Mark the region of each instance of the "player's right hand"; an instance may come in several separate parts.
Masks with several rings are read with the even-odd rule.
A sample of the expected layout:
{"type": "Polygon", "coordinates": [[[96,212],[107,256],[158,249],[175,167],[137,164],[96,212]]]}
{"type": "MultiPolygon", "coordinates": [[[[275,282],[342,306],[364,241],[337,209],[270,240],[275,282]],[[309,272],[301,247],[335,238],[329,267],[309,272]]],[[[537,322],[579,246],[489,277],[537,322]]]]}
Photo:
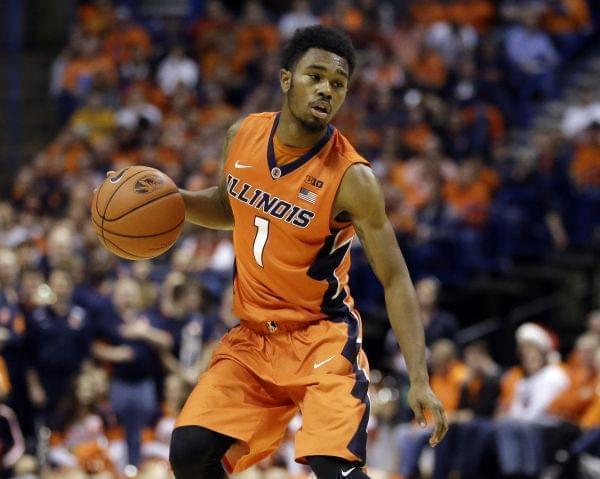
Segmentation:
{"type": "Polygon", "coordinates": [[[429,441],[430,447],[435,447],[444,437],[448,429],[448,423],[444,409],[440,401],[435,395],[428,384],[412,384],[409,390],[408,401],[414,413],[418,424],[423,428],[427,426],[427,422],[424,415],[426,409],[433,415],[434,428],[429,441]]]}

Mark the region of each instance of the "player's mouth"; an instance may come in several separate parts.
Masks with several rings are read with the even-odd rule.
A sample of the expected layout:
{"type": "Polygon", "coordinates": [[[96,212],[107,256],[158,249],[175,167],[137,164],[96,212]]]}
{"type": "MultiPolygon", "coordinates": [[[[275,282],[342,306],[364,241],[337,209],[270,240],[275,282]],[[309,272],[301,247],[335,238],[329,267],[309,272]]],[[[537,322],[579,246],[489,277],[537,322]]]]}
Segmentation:
{"type": "Polygon", "coordinates": [[[328,102],[321,100],[310,104],[310,108],[313,115],[318,118],[324,119],[328,118],[331,111],[331,106],[328,102]]]}

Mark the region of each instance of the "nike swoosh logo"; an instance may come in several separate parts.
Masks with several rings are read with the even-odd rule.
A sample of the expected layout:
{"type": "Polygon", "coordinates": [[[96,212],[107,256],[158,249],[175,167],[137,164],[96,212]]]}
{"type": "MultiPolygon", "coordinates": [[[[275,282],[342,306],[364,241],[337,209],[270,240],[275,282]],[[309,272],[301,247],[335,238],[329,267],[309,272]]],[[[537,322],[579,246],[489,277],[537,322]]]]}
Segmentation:
{"type": "Polygon", "coordinates": [[[346,477],[356,469],[356,467],[354,467],[346,471],[341,471],[342,477],[346,477]]]}
{"type": "Polygon", "coordinates": [[[335,355],[334,355],[329,358],[323,361],[316,363],[315,362],[313,366],[315,370],[316,369],[322,366],[330,361],[335,358],[335,355]]]}
{"type": "Polygon", "coordinates": [[[248,165],[244,165],[236,161],[235,164],[235,168],[251,168],[254,166],[248,165]]]}
{"type": "Polygon", "coordinates": [[[124,168],[124,169],[120,171],[117,175],[110,177],[110,182],[114,184],[120,181],[123,176],[128,169],[129,168],[124,168]]]}

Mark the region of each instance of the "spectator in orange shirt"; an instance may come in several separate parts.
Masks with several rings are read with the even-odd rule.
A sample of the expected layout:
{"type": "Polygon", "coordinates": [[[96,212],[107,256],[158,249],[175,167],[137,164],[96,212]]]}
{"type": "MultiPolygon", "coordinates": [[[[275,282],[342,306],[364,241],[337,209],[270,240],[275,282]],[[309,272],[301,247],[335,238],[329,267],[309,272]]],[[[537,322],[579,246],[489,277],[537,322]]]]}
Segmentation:
{"type": "Polygon", "coordinates": [[[409,66],[409,70],[412,80],[417,87],[436,91],[440,91],[446,84],[448,73],[444,64],[444,60],[435,50],[423,45],[419,53],[413,63],[409,66]]]}
{"type": "Polygon", "coordinates": [[[131,13],[127,7],[120,7],[116,9],[116,21],[105,37],[103,43],[103,51],[113,59],[116,64],[129,60],[133,55],[134,50],[139,49],[143,54],[144,58],[149,58],[152,52],[152,46],[150,37],[146,29],[141,26],[134,23],[131,17],[131,13]]]}
{"type": "Polygon", "coordinates": [[[444,188],[444,196],[458,221],[467,226],[475,228],[480,228],[484,226],[487,220],[489,208],[491,200],[491,192],[489,186],[482,177],[481,169],[480,165],[476,159],[470,159],[465,161],[460,165],[458,177],[456,181],[449,181],[444,188]]]}
{"type": "Polygon", "coordinates": [[[191,27],[189,33],[193,41],[195,50],[199,57],[201,58],[212,50],[215,50],[223,38],[230,35],[234,24],[230,13],[220,0],[207,0],[204,13],[191,27]]]}
{"type": "Polygon", "coordinates": [[[594,123],[587,130],[584,137],[577,147],[569,169],[572,180],[577,189],[582,190],[590,190],[600,188],[600,123],[594,123]]]}
{"type": "Polygon", "coordinates": [[[449,18],[449,13],[447,9],[439,0],[422,0],[417,2],[412,2],[410,8],[410,12],[414,20],[417,22],[428,26],[436,22],[450,19],[449,18]]]}
{"type": "Polygon", "coordinates": [[[491,144],[503,138],[505,131],[504,119],[500,110],[494,105],[480,101],[476,101],[462,111],[465,126],[469,129],[471,133],[472,143],[471,147],[474,152],[482,152],[489,151],[491,144]]]}
{"type": "Polygon", "coordinates": [[[435,449],[435,466],[433,479],[444,479],[448,477],[451,471],[459,472],[461,479],[473,479],[482,477],[481,465],[493,449],[493,435],[494,427],[491,419],[494,413],[500,389],[500,369],[490,356],[485,342],[477,341],[466,346],[463,353],[468,372],[461,389],[461,395],[458,410],[449,415],[450,427],[446,440],[435,449]]]}
{"type": "Polygon", "coordinates": [[[589,406],[593,399],[596,380],[596,374],[594,368],[594,356],[596,351],[600,346],[600,340],[592,333],[587,333],[580,336],[577,340],[574,351],[566,367],[570,382],[569,387],[556,397],[548,407],[548,413],[562,420],[575,424],[579,423],[585,410],[589,406]]]}
{"type": "Polygon", "coordinates": [[[542,20],[542,24],[545,30],[554,35],[558,35],[580,33],[590,26],[590,13],[588,3],[584,0],[557,0],[545,3],[545,11],[542,20]]]}
{"type": "Polygon", "coordinates": [[[580,477],[580,471],[585,469],[585,455],[593,456],[596,462],[600,456],[600,347],[595,351],[594,360],[594,367],[596,374],[596,381],[594,395],[594,399],[585,411],[581,419],[580,424],[583,435],[571,445],[566,456],[562,458],[563,463],[560,479],[569,479],[575,477],[580,477]]]}
{"type": "Polygon", "coordinates": [[[97,35],[103,34],[115,20],[115,12],[111,0],[95,0],[92,2],[87,4],[81,5],[78,9],[77,13],[79,20],[85,31],[97,35]]]}
{"type": "Polygon", "coordinates": [[[279,45],[279,33],[275,25],[270,23],[262,6],[259,2],[255,1],[246,2],[240,23],[235,35],[236,41],[236,51],[233,60],[240,70],[244,71],[263,56],[269,53],[275,52],[279,45]]]}
{"type": "Polygon", "coordinates": [[[580,420],[580,426],[585,430],[594,430],[598,431],[600,428],[600,348],[597,348],[594,357],[594,368],[596,375],[596,380],[593,399],[584,412],[580,420]]]}
{"type": "Polygon", "coordinates": [[[408,115],[408,119],[407,124],[403,126],[400,133],[400,137],[403,145],[411,152],[415,154],[424,152],[428,145],[428,142],[433,140],[433,134],[431,128],[425,120],[424,115],[424,110],[420,107],[409,108],[408,115]]]}
{"type": "Polygon", "coordinates": [[[77,99],[81,99],[88,95],[92,89],[98,76],[102,76],[105,81],[114,84],[117,79],[117,73],[113,62],[111,58],[100,53],[99,48],[100,46],[98,37],[80,35],[76,31],[71,40],[71,54],[62,73],[62,90],[77,99]]]}
{"type": "Polygon", "coordinates": [[[487,31],[495,12],[495,8],[493,4],[490,0],[453,0],[448,6],[448,14],[453,21],[475,27],[478,32],[482,33],[487,31]]]}
{"type": "Polygon", "coordinates": [[[594,333],[585,333],[579,337],[566,365],[565,366],[570,382],[569,386],[552,401],[547,410],[549,415],[557,418],[560,422],[547,427],[544,432],[546,451],[548,457],[554,457],[557,451],[567,449],[580,434],[579,426],[594,400],[598,378],[594,366],[595,353],[600,347],[600,340],[594,333]]]}
{"type": "Polygon", "coordinates": [[[347,0],[336,0],[332,9],[321,18],[323,24],[335,26],[347,31],[353,38],[362,29],[364,20],[363,12],[354,6],[352,1],[347,0]]]}
{"type": "Polygon", "coordinates": [[[566,60],[579,50],[586,38],[591,32],[591,22],[589,6],[587,0],[553,0],[555,1],[545,3],[545,10],[542,20],[542,27],[553,36],[553,40],[558,44],[558,48],[562,58],[566,60]]]}
{"type": "MultiPolygon", "coordinates": [[[[467,368],[458,358],[457,348],[451,340],[441,339],[432,345],[430,358],[431,372],[430,381],[432,389],[443,404],[446,413],[450,414],[458,409],[462,386],[467,376],[467,368]]],[[[397,446],[400,452],[401,459],[399,471],[401,478],[408,478],[417,472],[419,458],[426,444],[432,426],[424,427],[412,423],[401,425],[397,431],[397,446]]],[[[432,418],[427,414],[426,419],[430,424],[432,418]]]]}

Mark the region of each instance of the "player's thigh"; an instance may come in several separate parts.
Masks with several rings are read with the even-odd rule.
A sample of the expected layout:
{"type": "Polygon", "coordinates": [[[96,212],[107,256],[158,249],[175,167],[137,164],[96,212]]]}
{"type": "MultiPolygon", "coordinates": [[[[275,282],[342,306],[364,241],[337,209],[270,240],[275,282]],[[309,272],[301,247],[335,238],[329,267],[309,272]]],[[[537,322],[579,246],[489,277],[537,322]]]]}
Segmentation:
{"type": "Polygon", "coordinates": [[[197,425],[243,440],[252,435],[253,431],[263,419],[264,410],[272,403],[272,399],[266,392],[254,374],[235,360],[227,358],[216,358],[208,370],[201,375],[197,384],[192,391],[177,419],[176,426],[197,425]]]}
{"type": "Polygon", "coordinates": [[[348,364],[348,370],[321,375],[318,382],[307,388],[301,405],[303,421],[302,429],[296,434],[296,457],[301,458],[309,456],[330,456],[364,464],[366,460],[366,430],[369,416],[368,379],[366,358],[362,352],[354,365],[348,364]]]}

